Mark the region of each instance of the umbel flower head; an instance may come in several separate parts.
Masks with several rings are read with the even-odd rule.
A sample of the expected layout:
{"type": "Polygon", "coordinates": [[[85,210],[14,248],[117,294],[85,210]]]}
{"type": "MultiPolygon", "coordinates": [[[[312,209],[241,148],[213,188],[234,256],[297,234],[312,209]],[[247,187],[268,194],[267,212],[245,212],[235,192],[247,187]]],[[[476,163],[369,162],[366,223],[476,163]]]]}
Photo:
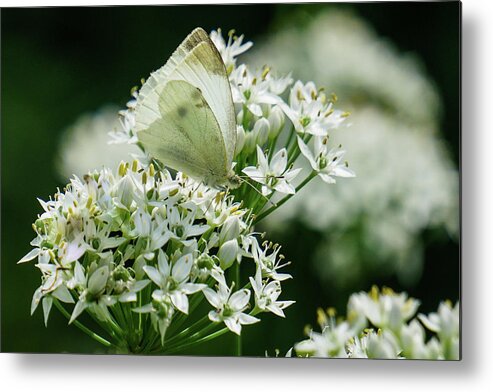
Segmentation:
{"type": "Polygon", "coordinates": [[[320,308],[318,312],[318,323],[322,332],[308,330],[308,339],[295,344],[294,351],[299,357],[366,358],[395,359],[460,359],[459,302],[453,308],[449,300],[440,303],[438,312],[426,316],[421,314],[414,318],[420,302],[408,297],[406,293],[398,294],[386,287],[380,291],[376,286],[368,293],[362,292],[351,295],[347,308],[347,318],[335,320],[335,310],[329,309],[326,313],[320,308]],[[426,334],[437,333],[426,342],[426,334]]]}
{"type": "MultiPolygon", "coordinates": [[[[268,312],[283,316],[281,309],[290,305],[293,301],[285,301],[272,306],[265,306],[265,298],[251,295],[250,288],[227,282],[225,271],[242,262],[253,262],[257,271],[256,291],[261,286],[275,285],[277,297],[281,291],[281,280],[291,276],[273,274],[281,265],[265,267],[259,259],[257,238],[252,234],[250,213],[223,192],[210,189],[179,172],[174,179],[168,171],[156,171],[152,164],[146,168],[137,160],[130,163],[121,162],[117,174],[108,169],[91,172],[82,178],[74,177],[63,192],[59,192],[49,201],[40,201],[44,211],[32,225],[37,235],[32,242],[34,249],[21,259],[21,263],[36,259],[41,275],[41,285],[34,293],[31,309],[33,313],[42,302],[46,323],[53,303],[67,315],[65,304],[75,304],[68,321],[82,327],[79,317],[85,313],[97,320],[111,339],[107,343],[120,349],[134,352],[175,351],[186,341],[188,345],[210,335],[200,333],[204,328],[195,330],[190,336],[182,332],[178,335],[179,327],[186,317],[205,298],[214,308],[208,315],[211,325],[223,333],[229,330],[240,335],[242,325],[260,321],[253,314],[268,312]]],[[[277,249],[270,257],[279,258],[277,249]]]]}

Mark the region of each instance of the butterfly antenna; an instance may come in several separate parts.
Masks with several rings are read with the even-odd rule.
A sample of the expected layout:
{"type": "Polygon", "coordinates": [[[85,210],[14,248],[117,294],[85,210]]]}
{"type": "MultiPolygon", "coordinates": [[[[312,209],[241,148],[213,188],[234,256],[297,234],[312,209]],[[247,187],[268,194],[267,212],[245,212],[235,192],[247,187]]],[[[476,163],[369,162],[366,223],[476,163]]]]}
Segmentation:
{"type": "Polygon", "coordinates": [[[277,206],[276,203],[273,202],[263,194],[252,184],[246,179],[247,177],[242,176],[238,176],[239,180],[245,183],[249,186],[257,193],[269,203],[274,207],[277,206]]]}

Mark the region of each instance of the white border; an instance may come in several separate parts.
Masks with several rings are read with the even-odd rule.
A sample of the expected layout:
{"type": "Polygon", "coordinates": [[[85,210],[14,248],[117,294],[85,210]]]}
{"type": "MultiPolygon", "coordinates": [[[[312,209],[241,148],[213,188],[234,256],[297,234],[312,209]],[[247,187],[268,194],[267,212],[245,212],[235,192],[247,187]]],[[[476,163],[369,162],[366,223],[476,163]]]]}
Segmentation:
{"type": "MultiPolygon", "coordinates": [[[[131,357],[64,355],[28,355],[0,354],[0,383],[5,391],[17,390],[44,391],[135,391],[162,390],[235,391],[288,390],[379,391],[397,390],[402,391],[435,390],[488,391],[493,384],[492,347],[493,306],[492,302],[493,268],[491,223],[493,203],[493,127],[491,122],[493,107],[493,50],[492,1],[464,0],[463,5],[463,120],[462,126],[463,222],[463,251],[462,255],[463,287],[463,358],[462,362],[310,360],[176,357],[131,357]]],[[[0,1],[1,6],[41,5],[38,1],[0,1]]],[[[42,5],[102,4],[94,1],[81,2],[49,1],[42,5]]],[[[105,4],[130,4],[127,0],[105,4]]],[[[146,1],[145,4],[157,4],[163,1],[146,1]]]]}

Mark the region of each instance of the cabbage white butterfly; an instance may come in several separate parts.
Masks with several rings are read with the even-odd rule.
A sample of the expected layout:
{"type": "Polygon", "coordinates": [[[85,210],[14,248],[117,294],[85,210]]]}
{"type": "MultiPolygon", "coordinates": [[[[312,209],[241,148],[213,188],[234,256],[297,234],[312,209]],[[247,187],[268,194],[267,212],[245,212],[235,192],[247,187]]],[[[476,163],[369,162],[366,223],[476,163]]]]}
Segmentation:
{"type": "Polygon", "coordinates": [[[208,35],[202,28],[196,28],[178,47],[164,66],[151,74],[139,92],[135,109],[135,131],[140,142],[149,154],[171,168],[180,171],[213,187],[238,187],[239,181],[232,169],[232,163],[236,142],[236,122],[231,90],[225,66],[220,54],[208,35]]]}

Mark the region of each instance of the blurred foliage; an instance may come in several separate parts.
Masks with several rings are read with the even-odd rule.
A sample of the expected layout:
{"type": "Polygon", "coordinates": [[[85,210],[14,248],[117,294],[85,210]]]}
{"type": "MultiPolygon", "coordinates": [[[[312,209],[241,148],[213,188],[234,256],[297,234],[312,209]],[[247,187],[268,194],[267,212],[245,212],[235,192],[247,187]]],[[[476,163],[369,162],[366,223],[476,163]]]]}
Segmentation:
{"type": "MultiPolygon", "coordinates": [[[[220,27],[225,31],[233,28],[255,42],[259,37],[277,29],[281,21],[300,21],[299,16],[308,19],[322,8],[348,7],[369,21],[379,33],[392,39],[401,50],[413,52],[420,56],[429,74],[436,82],[443,99],[445,108],[441,124],[457,162],[459,155],[459,29],[460,15],[459,2],[446,3],[385,3],[294,5],[164,6],[130,7],[3,9],[1,14],[2,86],[1,116],[2,194],[1,215],[1,350],[11,352],[104,352],[101,348],[74,327],[69,327],[62,315],[53,311],[48,328],[44,327],[40,309],[31,317],[29,312],[32,293],[39,284],[39,273],[30,265],[17,266],[16,262],[30,249],[29,242],[34,236],[31,225],[40,210],[36,197],[46,199],[64,184],[58,182],[55,160],[60,132],[82,113],[95,110],[107,103],[115,103],[123,107],[129,96],[130,88],[164,63],[180,41],[197,25],[209,30],[220,27]]],[[[294,279],[287,283],[284,298],[297,299],[297,303],[287,310],[287,320],[266,316],[261,324],[244,329],[244,354],[262,356],[267,349],[272,356],[276,347],[283,353],[296,341],[301,340],[304,324],[314,321],[315,308],[335,305],[341,311],[349,293],[327,294],[330,290],[322,289],[315,273],[305,262],[317,235],[301,227],[292,228],[294,241],[283,244],[284,254],[293,262],[289,268],[294,279]]],[[[413,297],[422,299],[422,312],[434,311],[441,299],[449,298],[455,302],[459,296],[459,248],[453,242],[436,244],[430,237],[423,277],[418,286],[407,290],[413,297]]],[[[229,355],[232,351],[233,337],[229,335],[191,352],[198,355],[229,355]]],[[[391,286],[398,291],[402,288],[394,280],[372,283],[391,286]]],[[[352,291],[367,290],[368,287],[354,287],[352,291]]]]}

